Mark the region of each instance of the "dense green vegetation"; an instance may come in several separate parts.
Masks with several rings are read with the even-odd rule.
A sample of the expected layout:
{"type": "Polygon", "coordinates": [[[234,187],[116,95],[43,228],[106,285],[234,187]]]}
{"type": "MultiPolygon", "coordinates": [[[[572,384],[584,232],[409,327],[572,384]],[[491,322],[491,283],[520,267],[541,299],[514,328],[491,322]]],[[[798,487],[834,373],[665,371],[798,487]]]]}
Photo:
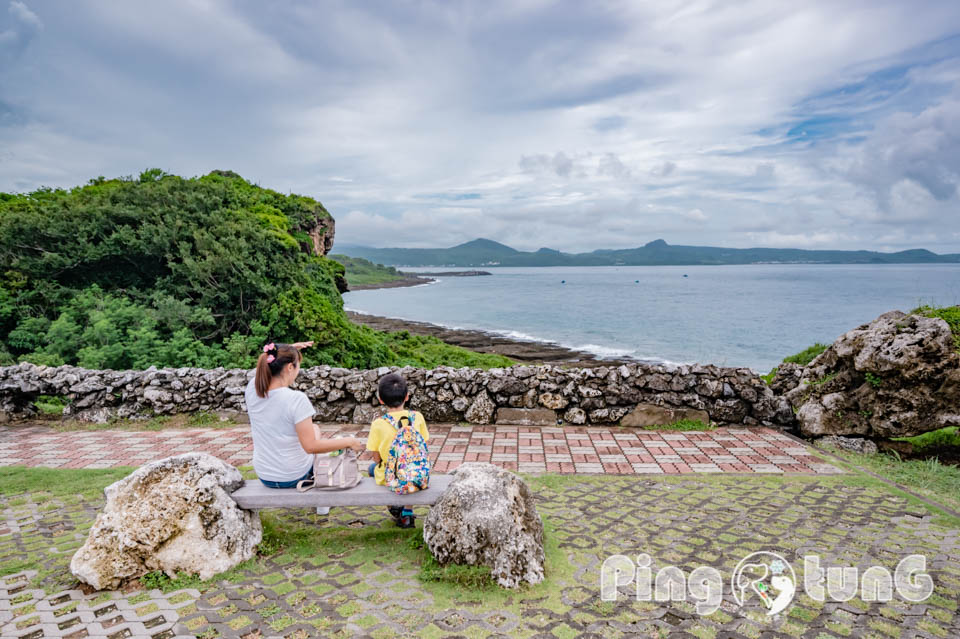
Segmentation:
{"type": "Polygon", "coordinates": [[[652,241],[641,247],[615,250],[597,250],[587,253],[570,254],[547,248],[532,252],[519,251],[501,243],[481,238],[449,248],[425,249],[344,247],[344,253],[389,265],[426,266],[476,266],[489,265],[512,266],[590,266],[613,265],[700,265],[778,263],[857,263],[861,264],[946,263],[960,262],[960,254],[938,255],[922,248],[890,253],[859,251],[756,248],[741,249],[717,247],[670,245],[662,239],[652,241]]]}
{"type": "Polygon", "coordinates": [[[910,437],[893,438],[897,441],[902,441],[910,443],[913,447],[914,451],[921,453],[928,450],[935,450],[940,448],[953,446],[960,447],[960,428],[956,427],[947,427],[910,437]]]}
{"type": "Polygon", "coordinates": [[[396,268],[373,263],[366,259],[337,254],[328,256],[343,265],[345,269],[345,278],[350,287],[377,285],[395,281],[408,279],[403,273],[399,272],[396,268]]]}
{"type": "Polygon", "coordinates": [[[314,240],[331,226],[332,218],[319,202],[300,195],[285,195],[250,183],[232,172],[216,171],[198,178],[186,179],[151,169],[134,178],[92,180],[86,185],[68,190],[46,189],[0,198],[0,364],[27,361],[51,365],[74,364],[90,368],[139,369],[153,366],[252,366],[263,343],[314,340],[317,346],[305,351],[305,364],[327,364],[350,367],[452,363],[485,367],[509,365],[507,358],[466,352],[434,340],[384,334],[349,322],[343,311],[338,282],[344,275],[343,265],[314,253],[314,240]]]}

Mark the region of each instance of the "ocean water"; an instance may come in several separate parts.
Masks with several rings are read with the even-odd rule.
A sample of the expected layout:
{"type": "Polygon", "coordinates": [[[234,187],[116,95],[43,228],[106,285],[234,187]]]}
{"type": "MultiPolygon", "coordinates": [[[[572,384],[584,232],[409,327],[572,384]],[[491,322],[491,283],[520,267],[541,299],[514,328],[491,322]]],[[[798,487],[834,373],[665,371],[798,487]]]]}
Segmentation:
{"type": "Polygon", "coordinates": [[[751,368],[764,374],[784,358],[817,342],[829,343],[845,332],[890,310],[908,311],[922,304],[951,305],[960,303],[960,264],[925,265],[743,265],[715,266],[486,268],[492,276],[443,278],[424,286],[351,292],[344,295],[346,309],[364,313],[427,322],[453,328],[477,329],[520,339],[552,342],[605,357],[624,357],[674,363],[700,363],[751,368]]]}

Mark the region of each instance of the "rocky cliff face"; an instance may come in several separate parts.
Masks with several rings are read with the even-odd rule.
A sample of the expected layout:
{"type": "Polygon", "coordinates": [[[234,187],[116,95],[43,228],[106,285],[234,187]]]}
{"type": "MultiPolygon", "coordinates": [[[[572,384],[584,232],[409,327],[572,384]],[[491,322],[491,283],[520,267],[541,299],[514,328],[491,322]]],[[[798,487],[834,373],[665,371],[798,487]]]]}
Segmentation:
{"type": "Polygon", "coordinates": [[[960,355],[956,351],[950,327],[944,320],[892,311],[869,323],[847,332],[805,368],[782,366],[771,387],[784,393],[796,411],[801,433],[806,436],[853,435],[881,438],[915,435],[960,423],[960,355]]]}
{"type": "Polygon", "coordinates": [[[329,254],[332,249],[334,243],[335,229],[335,219],[331,216],[326,217],[315,220],[315,224],[305,229],[312,242],[312,251],[314,255],[325,256],[329,254]]]}

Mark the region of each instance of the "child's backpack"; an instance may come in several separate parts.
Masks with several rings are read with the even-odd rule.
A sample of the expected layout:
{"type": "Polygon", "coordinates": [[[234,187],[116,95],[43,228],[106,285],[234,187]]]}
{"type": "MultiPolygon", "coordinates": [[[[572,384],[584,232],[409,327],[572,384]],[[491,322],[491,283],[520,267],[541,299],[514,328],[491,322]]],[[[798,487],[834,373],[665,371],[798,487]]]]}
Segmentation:
{"type": "Polygon", "coordinates": [[[391,444],[385,466],[385,484],[396,493],[401,495],[427,489],[429,483],[430,463],[427,446],[419,431],[415,429],[415,413],[411,410],[408,416],[401,416],[399,422],[387,412],[383,417],[397,432],[391,444]]]}

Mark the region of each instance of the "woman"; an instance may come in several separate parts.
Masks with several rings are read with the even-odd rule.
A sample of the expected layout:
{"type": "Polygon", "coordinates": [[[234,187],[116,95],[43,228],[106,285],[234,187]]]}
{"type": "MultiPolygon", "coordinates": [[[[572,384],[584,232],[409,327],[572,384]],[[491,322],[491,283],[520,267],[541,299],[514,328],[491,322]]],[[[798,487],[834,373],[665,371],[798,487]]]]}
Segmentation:
{"type": "MultiPolygon", "coordinates": [[[[365,448],[365,440],[354,438],[320,439],[312,420],[315,410],[305,393],[289,388],[300,372],[301,355],[299,349],[314,345],[312,341],[292,344],[269,344],[264,347],[257,364],[255,376],[246,386],[245,397],[254,447],[253,466],[262,484],[272,488],[294,488],[299,481],[313,477],[313,455],[351,447],[360,454],[365,448]]],[[[329,508],[317,508],[319,515],[328,512],[329,508]]]]}

